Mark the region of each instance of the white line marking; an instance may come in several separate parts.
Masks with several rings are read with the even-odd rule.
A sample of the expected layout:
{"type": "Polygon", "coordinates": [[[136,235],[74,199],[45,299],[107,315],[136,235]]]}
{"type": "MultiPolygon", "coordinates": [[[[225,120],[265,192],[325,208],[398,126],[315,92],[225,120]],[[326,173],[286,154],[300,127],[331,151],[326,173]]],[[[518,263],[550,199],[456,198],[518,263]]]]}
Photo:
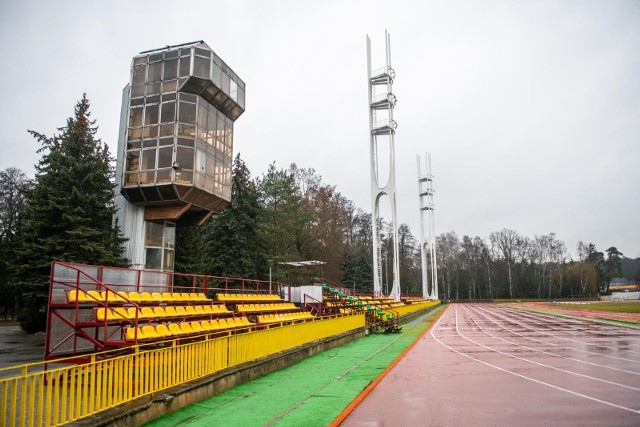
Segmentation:
{"type": "MultiPolygon", "coordinates": [[[[542,385],[580,397],[597,402],[620,409],[631,412],[636,414],[640,414],[640,410],[629,408],[586,395],[560,387],[513,372],[473,357],[467,354],[461,352],[447,345],[438,339],[433,333],[433,332],[437,327],[444,315],[443,315],[431,330],[431,336],[440,344],[451,351],[474,361],[508,374],[542,385]]],[[[457,326],[457,306],[456,308],[456,328],[457,326]]],[[[444,314],[448,313],[448,307],[444,314]]]]}

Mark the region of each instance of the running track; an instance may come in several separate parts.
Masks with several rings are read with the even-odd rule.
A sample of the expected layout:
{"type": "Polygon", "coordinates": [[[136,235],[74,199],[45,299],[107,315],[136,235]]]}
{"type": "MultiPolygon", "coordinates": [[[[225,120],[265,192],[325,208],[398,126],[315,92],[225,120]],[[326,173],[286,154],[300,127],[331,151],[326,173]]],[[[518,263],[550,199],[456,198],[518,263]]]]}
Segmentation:
{"type": "Polygon", "coordinates": [[[590,426],[640,426],[640,329],[598,323],[588,320],[547,315],[494,304],[452,304],[437,322],[344,420],[343,426],[590,426]]]}

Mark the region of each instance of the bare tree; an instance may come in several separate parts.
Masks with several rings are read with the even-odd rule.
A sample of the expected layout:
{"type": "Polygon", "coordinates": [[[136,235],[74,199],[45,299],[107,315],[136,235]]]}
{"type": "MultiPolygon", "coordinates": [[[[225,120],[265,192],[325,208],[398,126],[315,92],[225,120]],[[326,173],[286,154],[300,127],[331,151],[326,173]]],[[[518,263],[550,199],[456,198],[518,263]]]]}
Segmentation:
{"type": "Polygon", "coordinates": [[[603,260],[603,254],[597,251],[595,246],[593,243],[585,244],[580,240],[577,244],[577,251],[580,264],[579,272],[580,282],[580,294],[583,295],[587,294],[590,280],[594,274],[596,277],[596,286],[599,285],[597,276],[599,265],[603,260]]]}
{"type": "Polygon", "coordinates": [[[509,298],[513,298],[513,289],[514,285],[513,274],[513,269],[518,259],[521,257],[523,248],[523,238],[519,236],[515,230],[503,229],[502,231],[496,232],[492,232],[490,235],[491,244],[497,249],[497,253],[506,265],[508,276],[509,298]]]}
{"type": "Polygon", "coordinates": [[[541,298],[543,288],[546,276],[546,261],[548,254],[549,245],[548,236],[544,235],[541,236],[535,235],[534,238],[531,251],[533,264],[537,265],[536,271],[537,293],[537,297],[541,298]]]}
{"type": "Polygon", "coordinates": [[[442,278],[442,287],[445,300],[451,299],[451,289],[452,281],[456,278],[457,280],[458,261],[460,249],[460,243],[456,233],[452,231],[441,235],[436,238],[439,276],[437,277],[442,278]]]}
{"type": "Polygon", "coordinates": [[[18,220],[18,215],[24,204],[26,191],[33,185],[32,181],[28,179],[22,170],[12,167],[10,167],[5,170],[0,172],[0,237],[9,239],[15,234],[18,220]]]}
{"type": "Polygon", "coordinates": [[[492,285],[493,259],[491,252],[489,247],[484,240],[477,236],[474,239],[474,243],[479,249],[480,263],[481,267],[486,279],[485,284],[485,288],[486,298],[492,299],[494,297],[494,293],[492,285]]]}
{"type": "MultiPolygon", "coordinates": [[[[550,258],[554,266],[551,275],[557,279],[558,291],[558,297],[562,297],[563,286],[564,282],[565,266],[567,256],[565,243],[561,240],[555,239],[555,234],[551,233],[554,238],[551,243],[550,258]]],[[[551,285],[552,281],[550,279],[549,292],[548,297],[551,298],[552,294],[552,290],[551,285]]]]}

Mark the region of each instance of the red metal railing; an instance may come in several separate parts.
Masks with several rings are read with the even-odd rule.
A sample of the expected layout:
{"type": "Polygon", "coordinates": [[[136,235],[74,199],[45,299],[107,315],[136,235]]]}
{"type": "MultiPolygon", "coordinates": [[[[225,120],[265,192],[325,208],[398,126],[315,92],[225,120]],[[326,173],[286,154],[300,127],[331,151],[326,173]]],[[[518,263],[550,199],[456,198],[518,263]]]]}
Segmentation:
{"type": "MultiPolygon", "coordinates": [[[[286,285],[279,282],[241,278],[201,275],[89,265],[60,262],[53,262],[51,268],[45,346],[45,359],[50,360],[62,357],[102,351],[118,345],[131,345],[123,340],[123,328],[109,323],[108,319],[97,320],[95,308],[104,308],[106,313],[110,307],[123,305],[140,309],[139,303],[128,298],[126,292],[136,292],[203,293],[213,300],[216,293],[259,293],[268,294],[279,293],[286,285]],[[80,292],[96,291],[114,294],[121,292],[122,301],[115,303],[107,298],[103,301],[97,301],[93,304],[81,304],[77,297],[74,302],[69,300],[70,291],[80,292]]],[[[131,324],[137,329],[139,320],[137,313],[131,324]]]]}

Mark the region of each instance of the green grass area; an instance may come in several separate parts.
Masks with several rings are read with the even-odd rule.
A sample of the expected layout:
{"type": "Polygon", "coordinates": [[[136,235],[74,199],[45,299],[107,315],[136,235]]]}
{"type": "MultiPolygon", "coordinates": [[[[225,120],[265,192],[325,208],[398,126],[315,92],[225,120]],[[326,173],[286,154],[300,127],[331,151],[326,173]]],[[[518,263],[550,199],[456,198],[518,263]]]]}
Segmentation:
{"type": "Polygon", "coordinates": [[[220,394],[183,408],[148,423],[144,427],[233,426],[321,427],[330,424],[351,401],[425,331],[442,310],[434,310],[425,316],[419,316],[403,326],[401,333],[395,334],[375,333],[339,347],[325,351],[281,370],[273,372],[253,381],[241,384],[220,394]]]}
{"type": "Polygon", "coordinates": [[[593,310],[624,313],[640,313],[640,302],[602,302],[600,303],[578,304],[567,304],[559,303],[552,305],[561,308],[579,310],[593,310]]]}

